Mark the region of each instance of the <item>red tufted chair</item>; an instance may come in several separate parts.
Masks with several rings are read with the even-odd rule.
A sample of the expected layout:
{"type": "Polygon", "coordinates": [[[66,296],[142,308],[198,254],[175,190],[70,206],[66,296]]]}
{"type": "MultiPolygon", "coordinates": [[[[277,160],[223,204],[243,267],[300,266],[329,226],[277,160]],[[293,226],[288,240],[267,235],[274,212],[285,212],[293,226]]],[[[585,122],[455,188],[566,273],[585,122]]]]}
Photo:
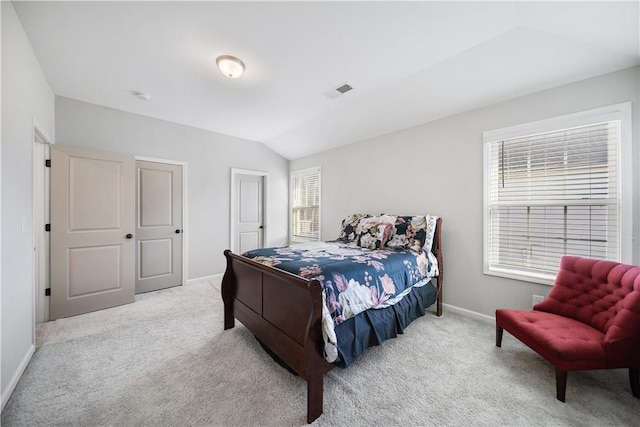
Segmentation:
{"type": "Polygon", "coordinates": [[[496,346],[501,347],[503,330],[506,330],[555,366],[557,399],[565,402],[567,371],[601,369],[628,368],[632,394],[640,399],[640,267],[612,262],[572,256],[566,256],[561,259],[560,268],[554,285],[546,299],[533,307],[533,311],[501,309],[496,310],[496,346]]]}

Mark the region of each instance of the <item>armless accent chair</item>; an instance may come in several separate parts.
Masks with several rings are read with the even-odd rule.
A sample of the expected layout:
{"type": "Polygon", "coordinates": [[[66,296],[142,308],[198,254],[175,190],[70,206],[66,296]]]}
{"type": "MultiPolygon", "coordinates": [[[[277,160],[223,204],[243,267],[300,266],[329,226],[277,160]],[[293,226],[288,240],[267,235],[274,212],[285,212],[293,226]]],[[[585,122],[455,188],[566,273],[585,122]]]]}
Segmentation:
{"type": "Polygon", "coordinates": [[[640,267],[613,262],[570,256],[561,258],[560,269],[554,285],[546,299],[535,305],[532,311],[501,309],[496,310],[496,346],[501,347],[503,330],[506,330],[556,367],[556,396],[559,401],[565,402],[567,371],[624,368],[628,368],[632,394],[640,399],[640,267]]]}

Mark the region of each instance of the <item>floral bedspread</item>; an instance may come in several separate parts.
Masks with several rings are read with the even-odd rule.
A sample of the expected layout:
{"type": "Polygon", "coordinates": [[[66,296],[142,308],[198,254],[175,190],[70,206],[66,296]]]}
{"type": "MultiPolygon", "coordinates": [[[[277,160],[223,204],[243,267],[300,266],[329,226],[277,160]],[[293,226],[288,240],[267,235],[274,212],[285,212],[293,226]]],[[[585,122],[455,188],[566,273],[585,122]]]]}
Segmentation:
{"type": "Polygon", "coordinates": [[[337,356],[334,327],[363,311],[372,308],[382,308],[393,304],[411,290],[411,286],[437,275],[437,262],[431,253],[392,249],[370,249],[362,248],[352,243],[339,241],[296,244],[284,247],[257,249],[242,254],[255,261],[310,279],[318,279],[322,285],[324,305],[323,310],[323,333],[325,340],[325,353],[328,361],[333,362],[337,356]]]}

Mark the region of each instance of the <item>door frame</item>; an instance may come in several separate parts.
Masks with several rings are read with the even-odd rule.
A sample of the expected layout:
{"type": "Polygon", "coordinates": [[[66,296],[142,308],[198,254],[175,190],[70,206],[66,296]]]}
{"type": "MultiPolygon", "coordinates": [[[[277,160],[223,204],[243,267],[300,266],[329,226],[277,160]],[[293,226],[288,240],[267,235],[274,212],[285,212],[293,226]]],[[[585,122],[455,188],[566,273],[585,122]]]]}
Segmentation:
{"type": "Polygon", "coordinates": [[[235,182],[236,175],[249,175],[260,176],[264,179],[262,183],[263,191],[262,222],[264,226],[262,239],[263,243],[263,247],[267,247],[269,226],[268,193],[268,180],[269,174],[268,172],[235,168],[231,168],[230,173],[230,223],[229,246],[230,250],[235,253],[237,249],[235,246],[235,234],[236,230],[234,217],[235,218],[237,214],[237,208],[236,207],[238,202],[237,193],[235,182]]]}
{"type": "Polygon", "coordinates": [[[46,290],[49,284],[49,255],[50,249],[44,225],[50,222],[48,205],[50,192],[50,178],[49,169],[43,165],[42,182],[36,179],[38,173],[35,169],[37,151],[35,149],[35,144],[44,144],[44,156],[50,159],[50,146],[54,143],[34,117],[33,121],[32,150],[32,182],[33,196],[32,213],[33,243],[34,253],[32,261],[34,299],[33,303],[34,325],[34,344],[35,342],[35,324],[49,320],[49,303],[50,297],[45,295],[46,290]]]}
{"type": "MultiPolygon", "coordinates": [[[[187,247],[189,227],[187,219],[187,162],[142,156],[137,155],[133,157],[135,161],[145,161],[166,164],[182,166],[182,245],[182,261],[181,259],[182,267],[182,285],[185,285],[187,281],[187,247]]],[[[138,249],[136,246],[136,258],[138,249]]],[[[136,183],[138,178],[136,177],[136,183]]],[[[136,219],[137,217],[137,211],[136,213],[136,219]]]]}

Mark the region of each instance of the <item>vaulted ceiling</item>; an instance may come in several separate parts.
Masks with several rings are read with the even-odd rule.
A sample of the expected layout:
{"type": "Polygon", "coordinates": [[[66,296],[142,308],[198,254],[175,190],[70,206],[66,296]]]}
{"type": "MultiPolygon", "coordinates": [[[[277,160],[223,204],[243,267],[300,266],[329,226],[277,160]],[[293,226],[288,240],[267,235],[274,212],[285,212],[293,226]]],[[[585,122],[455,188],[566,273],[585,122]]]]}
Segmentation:
{"type": "Polygon", "coordinates": [[[54,93],[66,97],[261,142],[287,158],[295,158],[545,89],[640,64],[639,2],[409,2],[389,1],[211,2],[18,2],[13,3],[54,93]],[[221,54],[237,55],[247,66],[240,79],[228,79],[217,70],[215,60],[221,54]],[[332,99],[322,94],[347,82],[354,89],[332,99]],[[142,101],[133,91],[148,93],[152,99],[142,101]]]}

